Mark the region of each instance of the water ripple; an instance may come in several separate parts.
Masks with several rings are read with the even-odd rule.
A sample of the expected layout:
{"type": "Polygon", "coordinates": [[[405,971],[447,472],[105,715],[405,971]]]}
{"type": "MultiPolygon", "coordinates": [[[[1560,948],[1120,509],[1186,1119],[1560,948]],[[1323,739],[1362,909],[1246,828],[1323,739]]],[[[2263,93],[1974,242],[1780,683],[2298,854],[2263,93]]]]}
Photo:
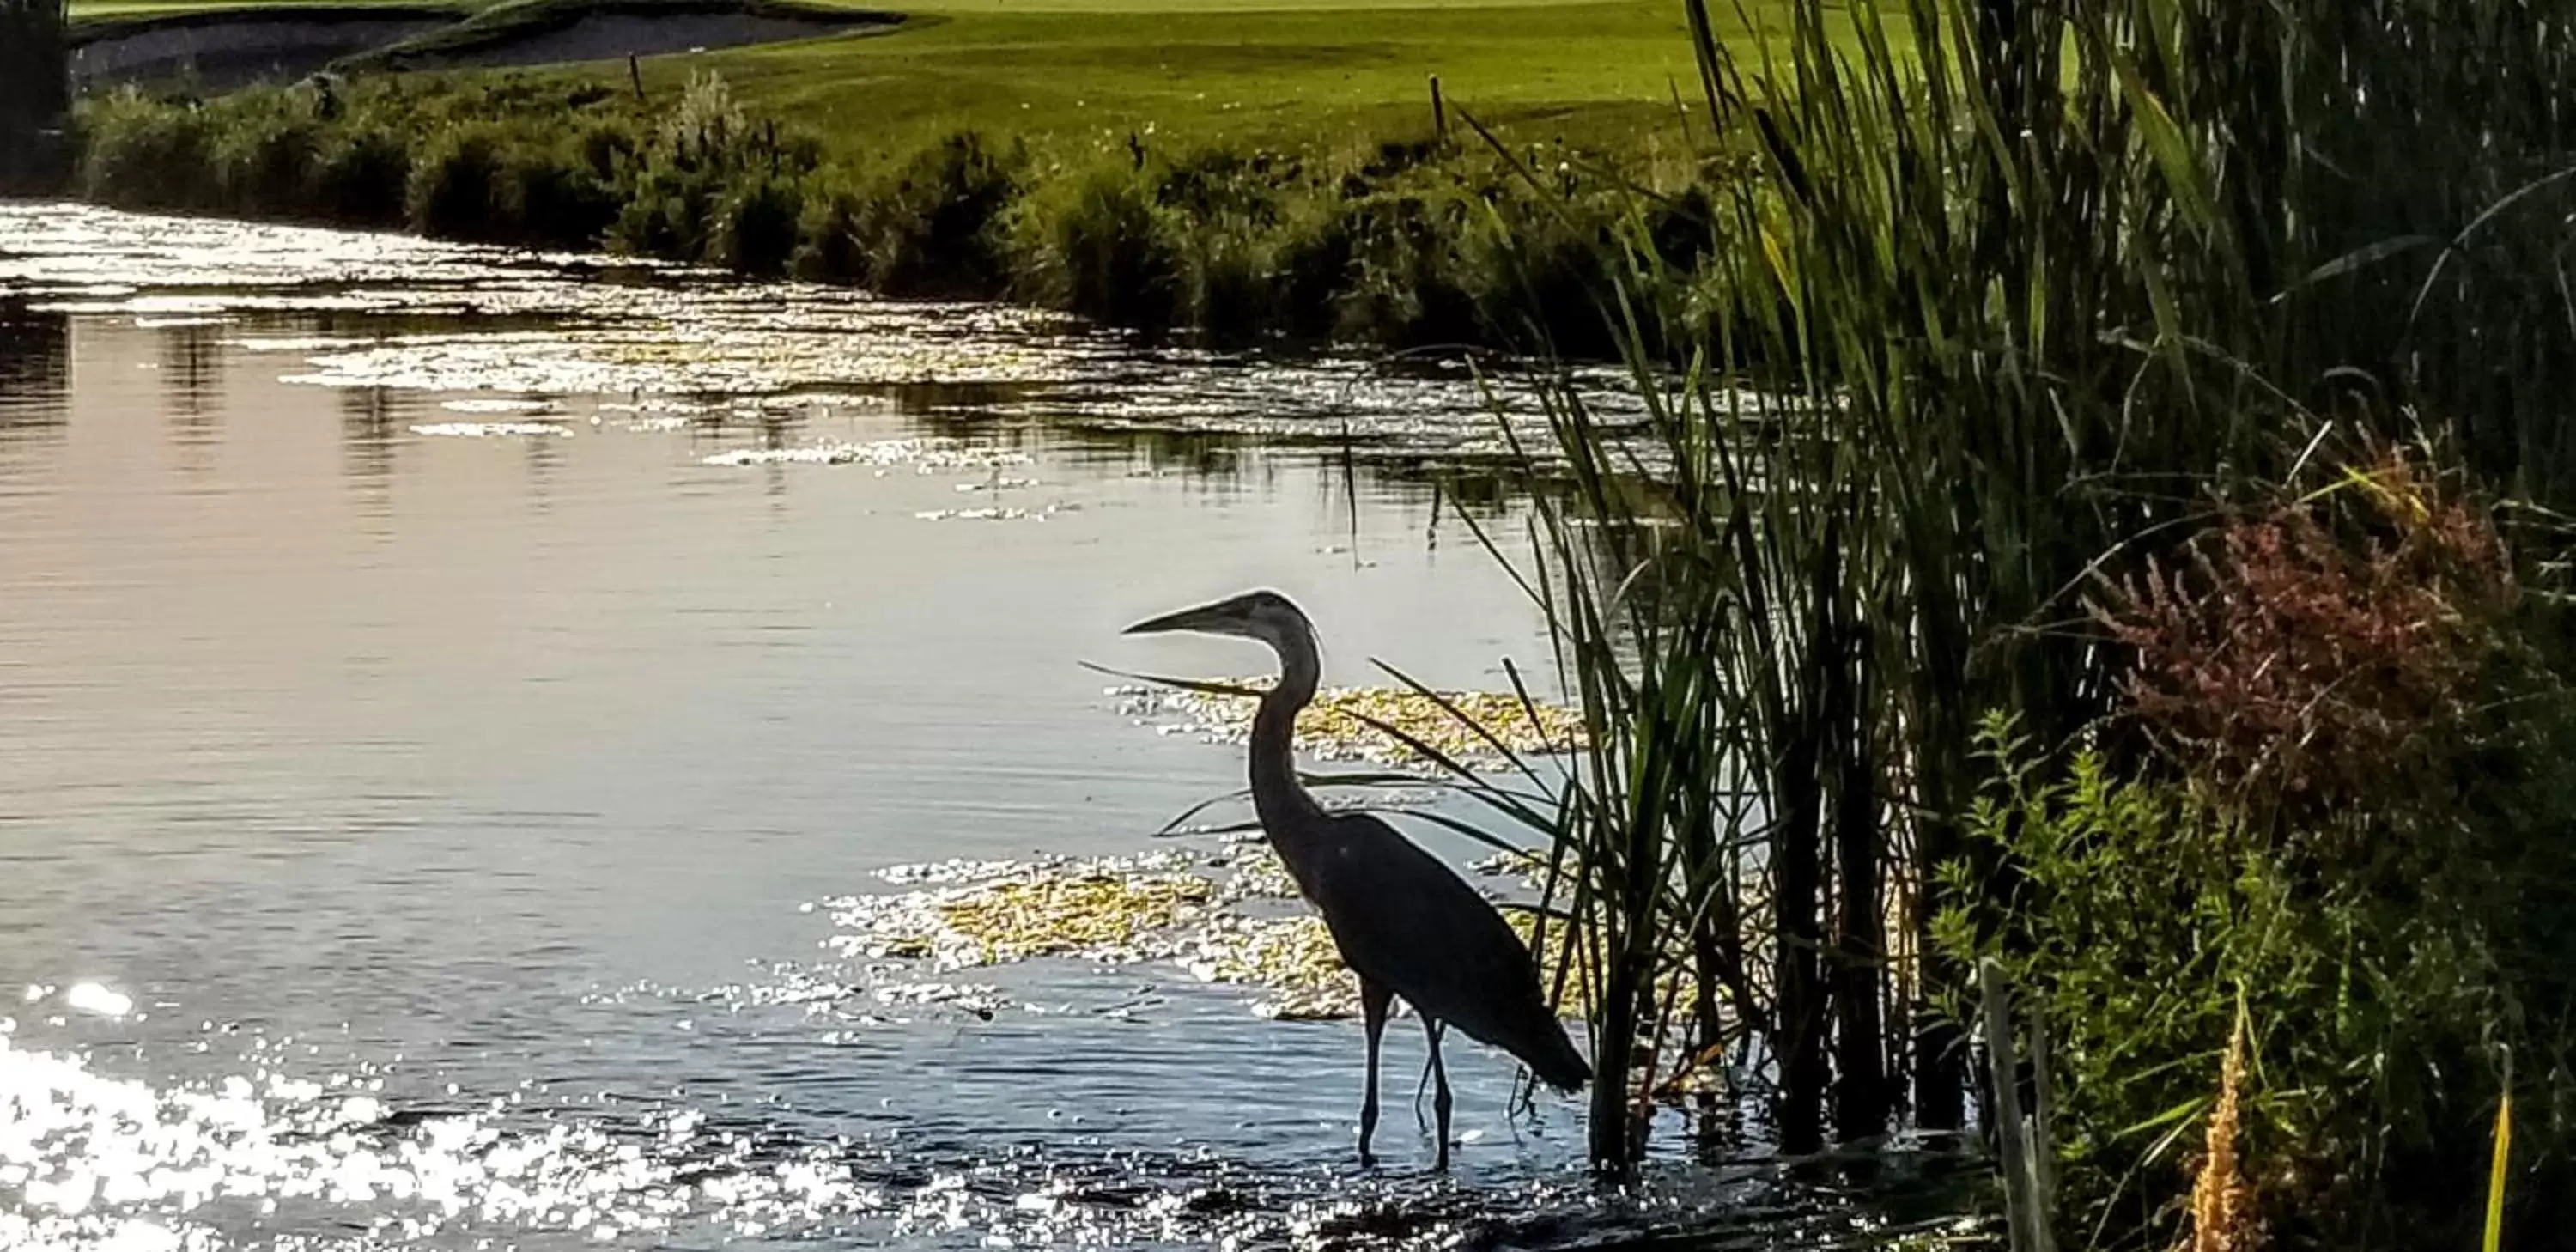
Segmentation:
{"type": "Polygon", "coordinates": [[[646,1102],[637,1110],[544,1106],[521,1091],[487,1099],[395,1103],[375,1093],[382,1082],[306,1081],[276,1071],[231,1075],[204,1086],[159,1088],[98,1073],[81,1058],[17,1047],[0,1039],[0,1246],[105,1249],[230,1247],[256,1230],[346,1230],[346,1236],[275,1237],[277,1247],[483,1246],[496,1237],[529,1246],[832,1238],[949,1247],[1449,1248],[1590,1242],[1680,1225],[1761,1228],[1782,1247],[1798,1237],[1846,1239],[1890,1224],[1824,1189],[1790,1187],[1768,1166],[1656,1175],[1623,1192],[1603,1192],[1574,1169],[1497,1184],[1466,1177],[1367,1173],[1324,1162],[1283,1169],[1246,1165],[1203,1147],[1155,1150],[1062,1143],[993,1146],[899,1131],[820,1135],[752,1110],[646,1102]]]}

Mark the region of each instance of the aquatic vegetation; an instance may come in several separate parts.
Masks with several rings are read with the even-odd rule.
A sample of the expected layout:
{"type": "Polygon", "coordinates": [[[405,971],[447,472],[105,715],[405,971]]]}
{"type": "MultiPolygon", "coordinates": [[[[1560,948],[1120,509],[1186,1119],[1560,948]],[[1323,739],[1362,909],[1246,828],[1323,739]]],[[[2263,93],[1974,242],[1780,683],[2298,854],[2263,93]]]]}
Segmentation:
{"type": "Polygon", "coordinates": [[[1271,994],[1254,1002],[1252,1012],[1263,1017],[1284,1020],[1349,1018],[1359,1015],[1357,983],[1343,965],[1330,933],[1319,916],[1301,914],[1293,917],[1214,917],[1176,945],[1172,959],[1184,970],[1204,981],[1243,984],[1267,989],[1271,994]]]}
{"type": "Polygon", "coordinates": [[[448,411],[464,413],[543,413],[560,412],[561,406],[558,402],[546,400],[503,398],[473,398],[442,401],[439,407],[448,411]]]}
{"type": "Polygon", "coordinates": [[[1137,944],[1151,933],[1168,929],[1199,913],[1213,898],[1216,888],[1207,878],[1193,874],[1140,875],[1081,870],[1071,873],[998,882],[936,905],[943,926],[978,946],[980,965],[1062,954],[1084,955],[1097,960],[1113,960],[1137,951],[1137,944]]]}
{"type": "Polygon", "coordinates": [[[465,437],[470,438],[531,436],[542,437],[572,437],[574,432],[568,427],[554,423],[510,422],[449,422],[412,425],[408,428],[412,434],[428,437],[465,437]]]}
{"type": "MultiPolygon", "coordinates": [[[[1327,687],[1298,717],[1298,748],[1323,759],[1401,765],[1426,763],[1416,748],[1369,723],[1380,722],[1450,758],[1497,764],[1508,754],[1530,755],[1574,751],[1585,744],[1585,731],[1576,709],[1492,692],[1450,691],[1428,694],[1402,687],[1327,687]]],[[[1246,744],[1259,697],[1122,685],[1103,692],[1118,699],[1121,713],[1143,722],[1158,723],[1162,733],[1198,735],[1204,742],[1234,745],[1246,744]]],[[[1213,681],[1258,691],[1266,689],[1275,675],[1213,681]]]]}
{"type": "Polygon", "coordinates": [[[1168,931],[1211,912],[1220,891],[1205,858],[1167,852],[1090,861],[1052,857],[1023,862],[955,862],[893,867],[878,874],[891,885],[920,888],[887,894],[836,897],[823,902],[836,928],[827,945],[847,957],[923,961],[939,972],[970,969],[1046,955],[1076,955],[1094,962],[1135,963],[1169,953],[1168,931]]]}
{"type": "MultiPolygon", "coordinates": [[[[1933,920],[1950,904],[1976,912],[2074,1038],[2093,1131],[2073,1159],[2088,1205],[2066,1223],[2134,1247],[2166,1245],[2180,1197],[2165,1154],[2180,1102],[2151,1075],[2208,1073],[2219,969],[2259,1005],[2245,1160],[2274,1171],[2317,1247],[2440,1227],[2426,1244],[2462,1245],[2487,1102],[2501,1098],[2497,1052],[2550,1054],[2555,1134],[2575,1128],[2564,1042],[2576,1005],[2561,975],[2569,841],[2525,787],[2560,786],[2561,683],[2512,651],[2442,655],[2450,612],[2484,612],[2494,581],[2426,570],[2448,521],[2433,501],[2387,490],[2422,526],[2357,510],[2306,543],[2287,527],[2239,528],[2239,555],[2280,557],[2216,581],[2182,558],[2203,530],[2239,522],[2250,499],[2364,496],[2384,477],[2345,453],[2353,432],[2433,439],[2442,463],[2530,498],[2505,516],[2552,518],[2524,568],[2563,586],[2564,516],[2576,484],[2562,397],[2576,369],[2566,288],[2550,277],[2574,149],[2541,97],[2576,64],[2576,39],[2527,13],[2482,25],[2458,4],[2023,3],[1966,8],[1914,1],[1881,7],[1799,3],[1788,46],[1766,60],[1713,35],[1710,5],[1689,2],[1709,125],[1742,145],[1703,181],[1706,252],[1635,248],[1618,330],[1665,458],[1648,470],[1611,445],[1581,386],[1553,389],[1551,462],[1523,480],[1543,503],[1535,552],[1507,558],[1549,620],[1593,739],[1543,804],[1492,786],[1478,794],[1554,846],[1548,882],[1604,1061],[1589,1131],[1606,1167],[1634,1161],[1644,1101],[1679,1059],[1746,1041],[1768,1111],[1790,1152],[1880,1135],[1901,1115],[1922,1129],[1970,1126],[1962,952],[1933,920]],[[2054,777],[2095,750],[2101,770],[2071,777],[2073,815],[2021,813],[1991,828],[1979,800],[1999,769],[1975,751],[1977,719],[1997,708],[2019,717],[2054,777]],[[2236,793],[2245,774],[2320,789],[2291,822],[2140,816],[2126,782],[2236,793]],[[2087,620],[2082,597],[2159,561],[2162,586],[2107,623],[2087,620]],[[1679,388],[1647,382],[1677,323],[1702,355],[1679,388]],[[2294,1164],[2262,1136],[2273,1110],[2317,1156],[2294,1164]],[[2151,648],[2144,709],[2122,632],[2151,648]],[[1719,302],[1715,318],[1667,302],[1677,282],[1719,302]],[[2227,749],[2236,773],[2212,769],[2171,743],[2227,749]],[[2387,162],[2406,176],[2361,188],[2345,172],[2387,162]],[[2341,744],[2405,745],[2396,770],[2341,744]],[[1731,395],[1703,383],[1735,377],[1789,384],[1731,395]],[[2277,684],[2247,707],[2219,677],[2277,684]],[[1694,1029],[1664,1006],[1679,970],[1694,1029]],[[2040,904],[2033,878],[2073,884],[2059,905],[2040,904]],[[1829,33],[1836,12],[1859,25],[1857,51],[1829,33]]],[[[1432,201],[1387,206],[1385,321],[1468,290],[1476,243],[1432,201]]],[[[1536,294],[1563,290],[1555,225],[1511,257],[1536,294]]],[[[2556,612],[2523,623],[2532,646],[2566,636],[2556,612]]]]}
{"type": "Polygon", "coordinates": [[[1298,898],[1293,882],[1264,842],[1242,838],[1205,853],[1174,851],[1088,860],[1054,857],[1026,861],[957,861],[892,867],[878,874],[888,885],[911,890],[838,897],[822,902],[836,929],[825,944],[846,959],[893,963],[890,968],[956,972],[1051,957],[1114,965],[1162,964],[1201,981],[1245,987],[1257,992],[1249,1007],[1258,1016],[1282,1019],[1340,1018],[1357,1014],[1356,987],[1320,918],[1299,908],[1281,909],[1298,898]]]}
{"type": "MultiPolygon", "coordinates": [[[[226,337],[247,351],[288,355],[303,363],[282,376],[300,386],[418,390],[456,399],[609,396],[588,408],[603,418],[637,415],[658,429],[686,430],[693,419],[730,437],[785,413],[806,420],[915,407],[914,387],[973,386],[966,408],[1019,424],[1256,438],[1370,462],[1488,464],[1510,455],[1483,389],[1510,405],[1512,427],[1524,440],[1544,435],[1545,423],[1520,375],[1471,377],[1444,366],[1336,356],[1272,359],[1249,371],[1233,356],[1144,345],[1024,308],[883,302],[852,291],[802,285],[705,283],[703,274],[656,279],[666,267],[636,260],[636,272],[603,282],[584,258],[531,256],[385,234],[359,234],[193,217],[150,217],[61,205],[0,209],[0,227],[22,252],[0,260],[0,280],[53,308],[155,319],[225,317],[241,324],[279,314],[351,312],[388,316],[367,335],[284,334],[249,323],[226,337]],[[455,321],[457,313],[557,326],[543,333],[455,321]]],[[[1620,414],[1613,425],[1630,430],[1621,380],[1597,369],[1576,375],[1620,414]]]]}
{"type": "Polygon", "coordinates": [[[931,521],[964,520],[977,521],[1006,521],[1029,520],[1043,522],[1060,513],[1078,511],[1080,506],[1068,504],[1051,504],[1034,510],[1015,507],[998,507],[963,509],[950,509],[919,511],[914,514],[916,519],[931,521]]]}
{"type": "Polygon", "coordinates": [[[864,443],[832,443],[790,448],[748,449],[717,453],[701,458],[702,465],[735,467],[774,464],[866,465],[880,469],[905,465],[922,474],[962,470],[984,470],[1029,464],[1032,458],[1024,453],[967,444],[959,440],[941,437],[917,437],[864,443]]]}

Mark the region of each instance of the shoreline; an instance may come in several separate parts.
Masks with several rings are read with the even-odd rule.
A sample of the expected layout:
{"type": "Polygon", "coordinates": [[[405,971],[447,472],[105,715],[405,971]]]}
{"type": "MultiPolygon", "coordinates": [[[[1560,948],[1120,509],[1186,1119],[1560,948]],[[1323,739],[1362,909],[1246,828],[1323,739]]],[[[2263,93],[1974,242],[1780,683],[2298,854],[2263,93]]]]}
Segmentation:
{"type": "MultiPolygon", "coordinates": [[[[1241,144],[1128,141],[1091,150],[1034,151],[1012,136],[962,129],[907,147],[834,154],[809,130],[738,101],[720,77],[639,99],[618,74],[560,81],[383,73],[188,101],[119,94],[84,103],[74,198],[118,208],[373,229],[539,250],[589,250],[714,267],[755,279],[788,276],[888,295],[997,302],[1078,315],[1108,327],[1216,347],[1468,348],[1582,363],[1619,359],[1611,316],[1625,248],[1650,247],[1664,260],[1649,285],[1658,344],[1739,312],[1718,279],[1733,256],[1713,235],[1708,200],[1691,190],[1642,204],[1612,175],[1532,181],[1518,159],[1463,143],[1387,137],[1365,146],[1284,151],[1241,144]]],[[[1601,157],[1617,168],[1638,154],[1612,150],[1601,157]]]]}

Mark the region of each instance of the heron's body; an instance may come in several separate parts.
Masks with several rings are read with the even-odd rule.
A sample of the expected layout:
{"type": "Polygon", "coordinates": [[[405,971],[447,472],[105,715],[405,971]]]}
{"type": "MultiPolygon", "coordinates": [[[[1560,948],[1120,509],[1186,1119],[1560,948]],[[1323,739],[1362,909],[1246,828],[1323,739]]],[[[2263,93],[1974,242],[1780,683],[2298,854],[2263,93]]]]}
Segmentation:
{"type": "Polygon", "coordinates": [[[1451,1102],[1439,1049],[1440,1031],[1449,1024],[1524,1061],[1540,1079],[1563,1090],[1580,1089],[1591,1073],[1542,995],[1530,951],[1497,911],[1456,873],[1375,816],[1327,814],[1295,777],[1293,745],[1294,718],[1315,694],[1321,671],[1311,626],[1295,605],[1272,593],[1258,592],[1131,626],[1129,633],[1189,630],[1253,638],[1270,645],[1281,659],[1281,680],[1261,699],[1249,750],[1251,791],[1263,829],[1304,897],[1320,911],[1344,961],[1359,978],[1368,1044],[1367,1091],[1361,1115],[1360,1152],[1365,1162],[1376,1121],[1379,1043],[1391,998],[1401,997],[1425,1023],[1436,1087],[1440,1165],[1447,1164],[1451,1102]]]}
{"type": "Polygon", "coordinates": [[[1384,987],[1420,1014],[1520,1058],[1552,1086],[1573,1090],[1589,1080],[1589,1070],[1541,994],[1535,967],[1518,933],[1458,875],[1383,822],[1363,814],[1335,818],[1331,844],[1311,860],[1303,893],[1321,912],[1345,962],[1362,981],[1384,987]]]}

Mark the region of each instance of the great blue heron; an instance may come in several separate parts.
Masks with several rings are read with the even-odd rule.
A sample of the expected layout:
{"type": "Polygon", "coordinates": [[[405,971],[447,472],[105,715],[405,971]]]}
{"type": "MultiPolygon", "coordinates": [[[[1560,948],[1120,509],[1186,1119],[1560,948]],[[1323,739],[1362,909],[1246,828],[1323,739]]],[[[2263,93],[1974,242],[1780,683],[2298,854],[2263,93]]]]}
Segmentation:
{"type": "Polygon", "coordinates": [[[1375,816],[1327,813],[1296,777],[1293,750],[1294,719],[1316,694],[1321,670],[1314,629],[1303,611],[1285,597],[1264,589],[1140,622],[1123,634],[1194,632],[1252,639],[1269,645],[1278,655],[1282,675],[1259,703],[1250,742],[1250,790],[1261,825],[1302,895],[1320,911],[1343,960],[1359,978],[1367,1047],[1366,1092],[1360,1116],[1359,1152],[1363,1165],[1375,1163],[1369,1147],[1378,1118],[1380,1040],[1393,997],[1402,997],[1426,1025],[1438,1128],[1437,1169],[1448,1167],[1452,1100],[1439,1050],[1445,1024],[1517,1057],[1550,1086],[1572,1093],[1590,1080],[1592,1073],[1543,997],[1531,953],[1494,907],[1454,872],[1375,816]]]}

